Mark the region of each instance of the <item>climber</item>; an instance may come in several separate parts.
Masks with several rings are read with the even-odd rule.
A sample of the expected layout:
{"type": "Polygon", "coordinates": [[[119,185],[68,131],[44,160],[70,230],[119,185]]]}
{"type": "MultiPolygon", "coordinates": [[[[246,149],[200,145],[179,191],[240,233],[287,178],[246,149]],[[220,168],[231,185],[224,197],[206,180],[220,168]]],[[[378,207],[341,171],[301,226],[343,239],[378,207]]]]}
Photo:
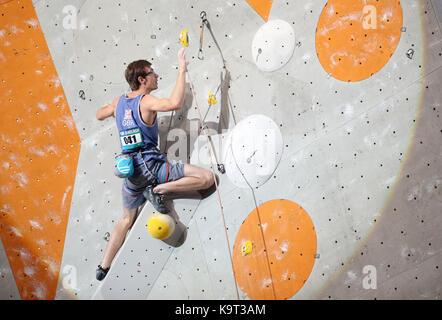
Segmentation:
{"type": "Polygon", "coordinates": [[[177,162],[170,163],[165,156],[158,150],[158,126],[157,113],[181,109],[184,101],[185,87],[185,78],[187,70],[184,47],[178,53],[178,60],[179,68],[175,87],[170,98],[157,98],[150,93],[158,88],[158,76],[153,69],[151,63],[145,60],[140,60],[130,63],[125,72],[125,77],[132,91],[119,96],[111,103],[99,109],[95,117],[100,121],[112,116],[116,118],[123,155],[131,157],[133,161],[133,174],[124,179],[122,190],[124,213],[122,218],[113,230],[102,261],[96,272],[96,278],[101,281],[108,273],[112,260],[123,243],[127,233],[133,224],[144,203],[148,200],[159,213],[167,214],[169,210],[164,203],[164,195],[171,192],[178,192],[209,189],[214,183],[214,177],[211,171],[185,163],[177,162]]]}

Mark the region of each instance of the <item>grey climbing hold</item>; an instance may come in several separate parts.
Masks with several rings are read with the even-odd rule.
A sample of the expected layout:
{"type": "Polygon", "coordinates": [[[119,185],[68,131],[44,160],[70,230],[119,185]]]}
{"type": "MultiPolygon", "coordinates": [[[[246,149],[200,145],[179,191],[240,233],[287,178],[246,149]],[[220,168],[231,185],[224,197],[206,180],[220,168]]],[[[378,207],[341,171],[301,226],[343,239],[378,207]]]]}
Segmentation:
{"type": "Polygon", "coordinates": [[[256,63],[258,60],[259,56],[262,52],[262,49],[260,48],[258,48],[258,54],[256,58],[256,63]]]}
{"type": "Polygon", "coordinates": [[[401,30],[401,32],[406,32],[406,27],[402,27],[401,30]]]}
{"type": "Polygon", "coordinates": [[[314,255],[315,260],[316,259],[319,259],[320,257],[320,253],[319,255],[318,253],[314,255]]]}
{"type": "Polygon", "coordinates": [[[109,241],[110,239],[110,233],[108,232],[106,232],[103,238],[105,241],[109,241]]]}
{"type": "Polygon", "coordinates": [[[86,99],[85,94],[86,93],[82,90],[80,90],[79,93],[79,97],[83,100],[85,100],[86,99]]]}
{"type": "Polygon", "coordinates": [[[411,49],[407,50],[406,55],[409,59],[412,59],[414,54],[414,50],[410,48],[411,49]]]}

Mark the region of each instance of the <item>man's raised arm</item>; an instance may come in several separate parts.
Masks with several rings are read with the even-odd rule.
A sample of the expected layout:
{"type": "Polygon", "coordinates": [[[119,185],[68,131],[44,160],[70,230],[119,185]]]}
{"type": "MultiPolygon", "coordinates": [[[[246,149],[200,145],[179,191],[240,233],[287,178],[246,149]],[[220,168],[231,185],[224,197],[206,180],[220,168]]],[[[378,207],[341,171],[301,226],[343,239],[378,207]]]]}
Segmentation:
{"type": "Polygon", "coordinates": [[[184,101],[185,91],[185,80],[187,69],[187,64],[185,58],[185,52],[183,48],[178,52],[178,59],[179,67],[178,74],[175,86],[170,98],[157,98],[153,96],[149,96],[147,99],[143,99],[141,103],[141,107],[150,111],[163,112],[171,111],[181,109],[184,101]]]}

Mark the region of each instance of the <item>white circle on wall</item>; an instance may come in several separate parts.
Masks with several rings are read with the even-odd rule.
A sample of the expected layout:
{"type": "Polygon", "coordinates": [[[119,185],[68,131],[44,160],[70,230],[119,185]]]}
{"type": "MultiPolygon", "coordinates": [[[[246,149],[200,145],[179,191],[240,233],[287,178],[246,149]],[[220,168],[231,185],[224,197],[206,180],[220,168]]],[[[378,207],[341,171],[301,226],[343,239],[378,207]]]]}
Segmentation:
{"type": "Polygon", "coordinates": [[[281,132],[275,122],[269,117],[262,115],[252,115],[238,123],[227,138],[226,145],[224,152],[224,163],[227,175],[231,182],[238,187],[242,188],[253,187],[258,187],[264,184],[272,175],[276,169],[280,161],[283,150],[283,141],[281,132]]]}
{"type": "Polygon", "coordinates": [[[295,47],[295,37],[293,27],[287,22],[279,19],[269,21],[259,28],[254,37],[252,44],[252,59],[260,70],[269,72],[274,71],[284,66],[289,61],[293,54],[295,47]]]}

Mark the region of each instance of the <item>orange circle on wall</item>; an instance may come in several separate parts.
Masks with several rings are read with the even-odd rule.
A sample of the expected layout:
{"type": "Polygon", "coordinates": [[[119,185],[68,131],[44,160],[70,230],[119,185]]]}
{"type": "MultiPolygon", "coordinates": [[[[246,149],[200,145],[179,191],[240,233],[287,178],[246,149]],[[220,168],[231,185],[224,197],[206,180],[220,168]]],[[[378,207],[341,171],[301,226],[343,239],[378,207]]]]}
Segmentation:
{"type": "Polygon", "coordinates": [[[403,21],[403,15],[400,0],[330,0],[325,6],[321,14],[316,31],[316,48],[319,60],[325,70],[335,78],[344,81],[350,82],[363,80],[373,75],[384,67],[388,62],[397,48],[401,36],[403,21]]]}
{"type": "Polygon", "coordinates": [[[301,289],[311,273],[314,263],[317,245],[315,228],[307,212],[297,204],[288,200],[279,199],[267,202],[252,211],[242,224],[236,238],[233,250],[233,260],[235,276],[241,290],[247,294],[249,298],[256,300],[282,300],[290,298],[301,289]],[[243,247],[251,242],[252,246],[251,252],[244,255],[243,247]]]}

